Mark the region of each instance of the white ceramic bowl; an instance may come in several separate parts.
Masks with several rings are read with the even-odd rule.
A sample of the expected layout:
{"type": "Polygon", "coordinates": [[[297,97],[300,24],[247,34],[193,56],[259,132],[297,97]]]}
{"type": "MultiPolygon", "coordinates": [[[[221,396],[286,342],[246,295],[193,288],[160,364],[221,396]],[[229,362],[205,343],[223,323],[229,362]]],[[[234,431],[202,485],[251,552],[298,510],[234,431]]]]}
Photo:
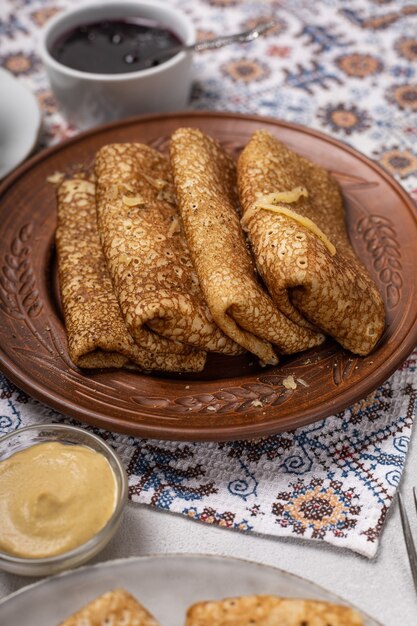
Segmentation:
{"type": "Polygon", "coordinates": [[[170,6],[167,2],[156,0],[103,0],[99,2],[84,2],[79,6],[59,14],[48,22],[40,37],[40,54],[47,72],[52,89],[65,115],[70,122],[83,129],[89,128],[109,121],[143,113],[175,111],[186,107],[189,97],[192,74],[192,54],[188,52],[181,52],[158,66],[143,70],[118,74],[91,73],[76,70],[63,65],[52,57],[49,51],[51,46],[61,35],[78,26],[108,19],[122,19],[138,17],[154,20],[173,31],[185,45],[195,43],[195,29],[192,22],[185,14],[170,6]]]}

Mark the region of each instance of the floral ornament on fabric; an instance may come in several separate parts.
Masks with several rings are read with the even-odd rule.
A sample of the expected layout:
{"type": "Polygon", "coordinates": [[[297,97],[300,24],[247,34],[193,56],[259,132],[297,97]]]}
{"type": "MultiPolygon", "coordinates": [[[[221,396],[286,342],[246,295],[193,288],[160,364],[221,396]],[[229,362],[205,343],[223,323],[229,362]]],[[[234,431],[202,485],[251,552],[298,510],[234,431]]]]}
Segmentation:
{"type": "Polygon", "coordinates": [[[346,537],[347,532],[355,527],[362,507],[357,504],[359,497],[355,492],[355,488],[343,490],[343,485],[342,481],[334,481],[315,478],[307,483],[302,479],[289,484],[289,490],[277,494],[277,500],[272,507],[272,511],[276,518],[276,523],[284,528],[291,527],[294,534],[317,539],[324,539],[329,532],[335,537],[346,537]]]}
{"type": "Polygon", "coordinates": [[[45,25],[47,21],[57,14],[62,11],[62,8],[57,6],[49,6],[47,7],[38,9],[30,13],[30,17],[33,22],[36,26],[41,27],[45,25]]]}
{"type": "Polygon", "coordinates": [[[366,54],[361,54],[356,53],[343,55],[336,58],[335,61],[337,65],[347,76],[357,78],[363,79],[373,75],[378,74],[383,70],[383,62],[376,57],[366,54]]]}
{"type": "Polygon", "coordinates": [[[415,37],[411,38],[407,37],[403,37],[396,41],[394,47],[399,56],[404,58],[409,61],[417,61],[417,38],[415,37]]]}
{"type": "Polygon", "coordinates": [[[244,58],[232,60],[222,66],[221,69],[225,77],[229,78],[235,82],[246,83],[250,83],[256,81],[261,81],[269,76],[270,70],[266,64],[258,60],[248,60],[244,58]]]}
{"type": "Polygon", "coordinates": [[[413,175],[417,175],[417,155],[408,150],[401,150],[397,148],[393,148],[382,152],[378,157],[379,162],[391,175],[400,177],[402,180],[413,175]]]}
{"type": "Polygon", "coordinates": [[[15,53],[11,53],[4,56],[0,56],[0,65],[16,76],[27,76],[37,71],[40,67],[40,60],[38,56],[33,53],[26,53],[22,51],[15,53]]]}
{"type": "Polygon", "coordinates": [[[408,110],[412,112],[417,112],[417,84],[402,84],[400,85],[392,85],[387,94],[387,99],[394,104],[395,104],[402,110],[408,110]]]}
{"type": "Polygon", "coordinates": [[[340,132],[349,135],[355,132],[359,133],[363,133],[371,127],[372,120],[366,110],[360,109],[354,105],[348,106],[342,103],[337,105],[329,105],[318,112],[319,119],[334,132],[340,132]]]}

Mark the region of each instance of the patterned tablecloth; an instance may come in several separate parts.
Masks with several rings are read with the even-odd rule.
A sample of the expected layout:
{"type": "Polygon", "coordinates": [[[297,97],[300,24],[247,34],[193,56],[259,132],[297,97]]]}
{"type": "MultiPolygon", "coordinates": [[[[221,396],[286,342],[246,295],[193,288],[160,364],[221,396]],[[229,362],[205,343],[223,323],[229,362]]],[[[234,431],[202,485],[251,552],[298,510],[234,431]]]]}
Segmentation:
{"type": "MultiPolygon", "coordinates": [[[[413,423],[417,384],[416,375],[417,352],[413,354],[387,382],[365,399],[334,416],[303,429],[263,439],[222,444],[174,443],[137,439],[108,432],[97,431],[118,450],[129,472],[131,499],[222,527],[275,536],[295,536],[329,542],[371,557],[375,554],[383,524],[402,474],[413,423]]],[[[316,128],[347,142],[379,162],[417,199],[417,109],[417,4],[400,0],[301,0],[284,2],[232,0],[172,0],[192,17],[201,39],[242,29],[274,16],[278,19],[276,28],[263,38],[243,47],[236,45],[214,52],[205,52],[195,57],[195,77],[190,108],[224,110],[273,116],[316,128]]],[[[44,125],[38,148],[60,141],[78,132],[60,116],[36,50],[36,32],[50,17],[72,3],[67,0],[2,0],[0,7],[0,64],[35,92],[43,110],[44,125]]],[[[74,422],[30,398],[5,378],[0,376],[0,435],[26,425],[46,421],[74,422]]]]}

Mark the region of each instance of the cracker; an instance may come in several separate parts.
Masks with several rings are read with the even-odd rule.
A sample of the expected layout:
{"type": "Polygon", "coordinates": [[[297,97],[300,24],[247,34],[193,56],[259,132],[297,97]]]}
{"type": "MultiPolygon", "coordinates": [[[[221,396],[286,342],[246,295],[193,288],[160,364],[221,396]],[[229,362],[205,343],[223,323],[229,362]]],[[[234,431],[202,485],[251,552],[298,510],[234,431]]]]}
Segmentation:
{"type": "Polygon", "coordinates": [[[254,595],[226,599],[218,601],[200,602],[195,604],[188,609],[185,626],[363,626],[363,620],[357,612],[347,607],[319,601],[296,599],[281,598],[269,595],[254,595]]]}
{"type": "Polygon", "coordinates": [[[133,596],[123,589],[115,589],[100,596],[82,608],[76,613],[59,624],[59,626],[160,626],[154,618],[133,596]]]}

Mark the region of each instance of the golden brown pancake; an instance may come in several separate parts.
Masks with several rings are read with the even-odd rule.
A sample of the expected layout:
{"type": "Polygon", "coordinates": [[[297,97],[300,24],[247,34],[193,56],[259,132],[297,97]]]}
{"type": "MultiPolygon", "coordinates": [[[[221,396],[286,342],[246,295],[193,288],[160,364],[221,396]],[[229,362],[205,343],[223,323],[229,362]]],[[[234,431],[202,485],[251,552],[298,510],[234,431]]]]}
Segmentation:
{"type": "Polygon", "coordinates": [[[125,143],[105,146],[96,154],[97,204],[99,230],[104,253],[118,300],[129,331],[140,346],[148,348],[156,336],[165,338],[164,343],[179,347],[185,344],[212,352],[235,354],[241,352],[240,347],[221,331],[215,323],[205,302],[190,257],[176,206],[169,161],[162,155],[146,145],[125,143]]]}
{"type": "Polygon", "coordinates": [[[97,226],[94,183],[79,179],[69,179],[61,184],[58,189],[58,225],[56,237],[60,290],[67,332],[70,359],[78,366],[84,368],[122,367],[131,361],[144,370],[183,371],[199,371],[204,367],[205,353],[195,351],[187,347],[188,354],[177,354],[166,351],[153,352],[138,347],[125,326],[118,302],[113,292],[111,280],[107,270],[98,235],[97,226]]]}
{"type": "Polygon", "coordinates": [[[308,328],[315,326],[332,336],[344,347],[359,355],[367,355],[373,348],[384,330],[384,308],[382,299],[373,281],[354,253],[347,234],[342,196],[335,180],[322,168],[295,153],[267,132],[258,130],[252,137],[240,156],[238,163],[238,188],[244,216],[242,222],[248,233],[259,271],[275,303],[281,312],[298,324],[308,328]],[[270,208],[259,208],[261,204],[270,208]],[[269,211],[274,207],[278,212],[269,211]]]}
{"type": "Polygon", "coordinates": [[[257,280],[253,261],[240,226],[237,209],[238,203],[236,191],[236,170],[234,162],[221,148],[219,144],[196,129],[183,128],[176,131],[172,136],[170,154],[177,198],[192,259],[208,306],[215,321],[222,330],[237,343],[258,356],[263,363],[277,364],[277,357],[271,344],[275,345],[279,351],[288,353],[304,350],[323,341],[322,335],[294,323],[279,311],[257,280]]]}
{"type": "Polygon", "coordinates": [[[188,609],[185,626],[307,626],[363,626],[363,620],[357,612],[347,607],[319,601],[281,598],[268,595],[254,595],[225,599],[226,600],[196,603],[188,609]]]}
{"type": "Polygon", "coordinates": [[[72,616],[60,623],[59,626],[159,626],[159,624],[155,619],[133,596],[123,589],[116,589],[100,596],[85,606],[72,616]]]}

